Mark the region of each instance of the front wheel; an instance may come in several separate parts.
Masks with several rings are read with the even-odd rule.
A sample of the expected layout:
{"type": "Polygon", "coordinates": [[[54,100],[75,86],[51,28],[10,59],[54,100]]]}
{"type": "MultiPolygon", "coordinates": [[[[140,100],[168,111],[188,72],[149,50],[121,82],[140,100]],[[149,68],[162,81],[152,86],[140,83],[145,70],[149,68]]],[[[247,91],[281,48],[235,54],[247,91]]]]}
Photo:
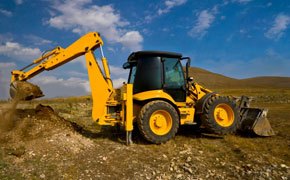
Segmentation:
{"type": "Polygon", "coordinates": [[[202,124],[210,131],[217,134],[227,134],[236,132],[239,126],[240,117],[239,112],[239,110],[235,102],[228,97],[218,96],[213,96],[206,101],[203,113],[201,116],[202,124]]]}
{"type": "Polygon", "coordinates": [[[152,101],[144,105],[141,110],[137,119],[137,121],[138,127],[143,137],[150,142],[157,144],[163,143],[169,140],[175,136],[179,127],[179,117],[174,107],[170,104],[164,101],[158,100],[154,101],[152,101]]]}

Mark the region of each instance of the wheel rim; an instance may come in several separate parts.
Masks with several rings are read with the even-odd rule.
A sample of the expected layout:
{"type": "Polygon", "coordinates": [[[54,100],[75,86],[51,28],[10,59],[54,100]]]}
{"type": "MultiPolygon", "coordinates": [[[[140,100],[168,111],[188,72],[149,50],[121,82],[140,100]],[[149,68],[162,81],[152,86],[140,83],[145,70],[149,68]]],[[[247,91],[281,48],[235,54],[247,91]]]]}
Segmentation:
{"type": "Polygon", "coordinates": [[[156,110],[151,116],[149,121],[150,127],[150,128],[152,131],[154,133],[158,135],[164,135],[168,133],[171,130],[172,126],[172,119],[171,114],[164,110],[156,110]]]}
{"type": "Polygon", "coordinates": [[[229,105],[225,104],[220,104],[216,106],[214,112],[214,116],[215,120],[220,126],[224,127],[228,127],[232,125],[234,121],[234,112],[232,108],[229,105]]]}

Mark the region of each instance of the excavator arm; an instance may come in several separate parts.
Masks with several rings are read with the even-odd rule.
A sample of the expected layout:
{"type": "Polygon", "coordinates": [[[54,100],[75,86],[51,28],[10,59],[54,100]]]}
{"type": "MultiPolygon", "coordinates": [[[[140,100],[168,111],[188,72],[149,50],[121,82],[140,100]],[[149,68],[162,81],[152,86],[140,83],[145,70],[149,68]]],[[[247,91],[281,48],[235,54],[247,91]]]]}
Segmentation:
{"type": "Polygon", "coordinates": [[[43,95],[39,87],[25,81],[32,78],[40,73],[44,71],[48,71],[54,69],[83,55],[85,56],[89,79],[90,84],[92,93],[93,103],[92,116],[94,120],[100,119],[103,115],[105,111],[106,104],[113,104],[110,100],[114,91],[112,81],[111,82],[109,67],[106,59],[103,54],[102,48],[103,42],[100,36],[97,32],[91,32],[83,36],[66,48],[58,47],[54,49],[35,60],[29,65],[19,70],[13,70],[11,79],[10,94],[12,98],[17,98],[21,100],[28,100],[36,98],[43,96],[43,95]],[[102,71],[97,61],[94,56],[93,51],[98,48],[101,50],[102,62],[104,73],[102,71]]]}
{"type": "MultiPolygon", "coordinates": [[[[18,81],[24,81],[30,79],[36,75],[40,73],[45,70],[51,70],[56,68],[64,64],[77,58],[78,57],[94,51],[97,47],[101,49],[103,68],[104,66],[105,78],[110,80],[110,74],[106,58],[104,57],[102,49],[103,42],[100,36],[97,32],[91,32],[83,36],[66,48],[59,47],[59,46],[35,60],[29,65],[25,67],[20,70],[16,70],[12,71],[12,75],[11,82],[18,81]],[[25,72],[24,70],[32,66],[35,66],[25,72]]],[[[108,82],[109,85],[112,89],[112,83],[108,82]]]]}

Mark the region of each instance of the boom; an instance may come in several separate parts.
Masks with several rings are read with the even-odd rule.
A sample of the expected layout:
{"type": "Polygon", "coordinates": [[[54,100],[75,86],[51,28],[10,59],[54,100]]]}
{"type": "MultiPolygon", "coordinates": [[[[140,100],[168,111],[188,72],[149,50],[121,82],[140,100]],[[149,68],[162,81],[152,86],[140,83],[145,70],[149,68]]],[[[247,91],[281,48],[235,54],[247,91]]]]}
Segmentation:
{"type": "Polygon", "coordinates": [[[104,69],[105,74],[105,78],[112,89],[112,84],[110,80],[110,74],[106,58],[104,57],[102,49],[103,42],[100,36],[97,32],[91,32],[83,36],[66,48],[63,48],[59,46],[55,48],[51,51],[35,60],[29,65],[20,70],[16,70],[12,71],[12,77],[11,82],[17,80],[21,81],[30,79],[31,78],[45,70],[51,70],[56,68],[66,63],[75,59],[80,56],[93,52],[97,48],[101,48],[102,61],[104,69]],[[34,65],[38,65],[25,72],[24,70],[34,65]]]}
{"type": "Polygon", "coordinates": [[[106,59],[103,54],[102,48],[103,42],[100,36],[97,32],[91,32],[83,36],[66,48],[58,47],[47,53],[35,60],[29,65],[20,70],[16,70],[12,71],[11,84],[15,87],[17,82],[21,81],[25,81],[32,78],[38,74],[46,70],[46,71],[54,69],[62,65],[75,59],[80,56],[85,55],[90,84],[92,93],[93,103],[93,109],[92,116],[94,120],[100,119],[104,113],[106,105],[109,101],[114,91],[112,81],[111,82],[109,67],[106,59]],[[99,47],[101,51],[102,58],[101,58],[104,71],[104,75],[102,72],[94,56],[93,51],[99,47]],[[29,70],[23,71],[29,68],[29,70]]]}

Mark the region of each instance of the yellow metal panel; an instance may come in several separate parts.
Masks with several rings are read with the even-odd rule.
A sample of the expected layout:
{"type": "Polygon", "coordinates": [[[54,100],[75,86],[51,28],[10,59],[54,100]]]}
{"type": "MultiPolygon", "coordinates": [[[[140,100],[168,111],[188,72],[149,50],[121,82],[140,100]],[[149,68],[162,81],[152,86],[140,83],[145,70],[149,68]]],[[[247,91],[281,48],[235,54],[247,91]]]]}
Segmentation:
{"type": "Polygon", "coordinates": [[[94,32],[90,32],[83,36],[73,43],[68,47],[61,53],[57,55],[45,64],[45,69],[52,69],[57,67],[75,58],[85,54],[87,52],[93,50],[98,47],[104,44],[98,33],[94,32]]]}
{"type": "Polygon", "coordinates": [[[80,56],[85,54],[87,52],[92,50],[93,51],[97,48],[104,44],[101,38],[97,32],[90,32],[83,36],[66,48],[57,47],[43,56],[33,61],[33,62],[30,66],[34,65],[35,66],[26,72],[22,71],[21,75],[13,70],[12,75],[11,81],[18,80],[23,81],[31,78],[45,70],[51,70],[60,66],[80,56]]]}
{"type": "Polygon", "coordinates": [[[213,92],[210,90],[205,88],[197,83],[193,84],[196,85],[193,87],[195,87],[198,99],[198,100],[202,98],[202,97],[208,93],[213,92]]]}
{"type": "Polygon", "coordinates": [[[177,102],[175,103],[177,107],[185,107],[186,106],[186,102],[177,102]]]}
{"type": "Polygon", "coordinates": [[[108,78],[110,78],[110,72],[108,66],[109,68],[107,60],[104,56],[101,60],[102,60],[102,62],[104,69],[105,76],[108,78]]]}
{"type": "Polygon", "coordinates": [[[125,130],[128,131],[132,131],[133,129],[133,85],[131,84],[127,84],[126,87],[127,90],[126,95],[126,117],[125,130]]]}
{"type": "Polygon", "coordinates": [[[92,113],[92,117],[94,121],[98,120],[99,119],[106,114],[106,104],[109,98],[111,93],[113,92],[109,87],[101,72],[100,68],[96,62],[94,55],[92,51],[88,51],[85,55],[89,78],[92,95],[93,102],[92,113]]]}
{"type": "Polygon", "coordinates": [[[133,95],[133,99],[136,100],[141,101],[148,100],[156,98],[166,99],[170,101],[175,104],[176,104],[176,103],[173,98],[162,90],[150,90],[152,91],[148,91],[139,93],[133,95]]]}
{"type": "Polygon", "coordinates": [[[194,121],[194,117],[195,109],[191,107],[192,108],[179,108],[180,116],[180,124],[182,125],[188,123],[193,123],[194,121]]]}

